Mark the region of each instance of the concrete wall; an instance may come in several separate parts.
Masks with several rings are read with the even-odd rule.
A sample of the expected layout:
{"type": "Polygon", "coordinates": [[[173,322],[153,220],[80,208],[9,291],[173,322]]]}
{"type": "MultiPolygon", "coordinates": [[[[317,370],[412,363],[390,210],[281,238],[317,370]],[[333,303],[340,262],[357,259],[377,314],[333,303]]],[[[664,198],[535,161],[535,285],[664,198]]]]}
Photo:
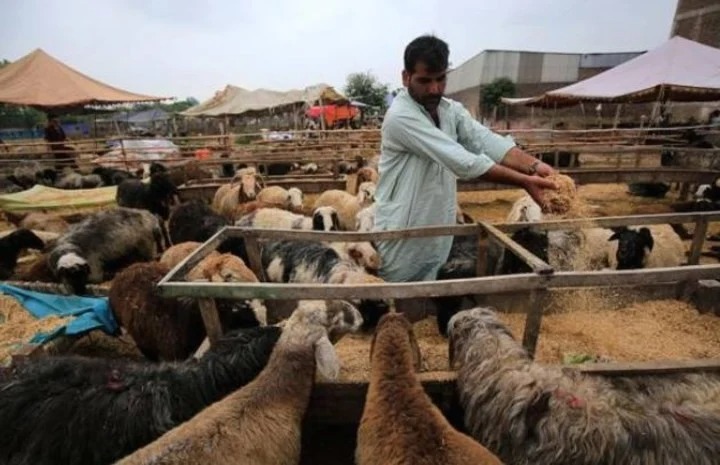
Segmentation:
{"type": "Polygon", "coordinates": [[[713,47],[720,48],[720,2],[717,0],[679,0],[670,36],[678,35],[713,47]]]}

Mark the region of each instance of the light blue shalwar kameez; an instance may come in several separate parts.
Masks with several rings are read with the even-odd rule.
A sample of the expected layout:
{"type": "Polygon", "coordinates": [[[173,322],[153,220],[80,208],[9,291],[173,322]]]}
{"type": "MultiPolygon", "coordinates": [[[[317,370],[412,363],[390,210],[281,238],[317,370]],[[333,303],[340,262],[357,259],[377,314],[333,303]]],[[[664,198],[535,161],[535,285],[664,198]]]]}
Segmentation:
{"type": "MultiPolygon", "coordinates": [[[[407,90],[401,90],[386,113],[382,127],[381,154],[379,164],[379,180],[376,193],[376,213],[374,231],[382,231],[427,226],[452,225],[456,223],[456,211],[457,179],[472,179],[481,176],[495,164],[501,161],[514,144],[511,140],[496,134],[475,120],[459,102],[443,98],[438,107],[440,129],[436,126],[430,114],[408,94],[407,90]]],[[[376,244],[382,260],[380,276],[390,282],[427,281],[436,279],[437,270],[447,261],[453,240],[452,235],[428,238],[382,241],[376,244]]]]}

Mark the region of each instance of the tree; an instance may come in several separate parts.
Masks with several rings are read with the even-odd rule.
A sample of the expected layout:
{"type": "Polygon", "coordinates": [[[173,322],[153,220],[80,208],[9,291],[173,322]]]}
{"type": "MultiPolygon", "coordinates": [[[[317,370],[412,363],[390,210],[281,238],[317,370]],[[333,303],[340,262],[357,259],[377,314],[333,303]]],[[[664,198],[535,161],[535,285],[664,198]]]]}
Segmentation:
{"type": "Polygon", "coordinates": [[[489,84],[481,87],[481,104],[485,110],[489,112],[499,105],[502,97],[511,97],[515,96],[516,90],[515,84],[507,77],[502,77],[496,79],[489,84]]]}
{"type": "Polygon", "coordinates": [[[368,105],[384,110],[386,106],[386,95],[388,94],[389,84],[380,83],[377,78],[368,71],[363,73],[352,73],[347,76],[346,85],[344,91],[346,96],[351,99],[360,101],[368,105]]]}

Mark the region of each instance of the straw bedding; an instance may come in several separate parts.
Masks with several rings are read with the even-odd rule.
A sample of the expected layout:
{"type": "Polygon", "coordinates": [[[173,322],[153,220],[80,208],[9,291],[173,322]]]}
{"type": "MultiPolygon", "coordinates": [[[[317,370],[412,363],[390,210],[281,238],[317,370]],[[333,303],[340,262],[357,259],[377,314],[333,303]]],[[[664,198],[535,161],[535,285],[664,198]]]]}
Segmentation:
{"type": "MultiPolygon", "coordinates": [[[[535,359],[541,363],[556,364],[579,358],[600,361],[638,361],[698,359],[720,357],[720,318],[713,315],[701,314],[690,304],[675,300],[658,300],[634,304],[618,310],[611,310],[601,306],[603,295],[588,296],[584,299],[574,296],[573,300],[576,310],[546,314],[543,318],[535,359]]],[[[346,381],[358,381],[367,380],[369,375],[369,355],[371,335],[351,335],[343,338],[336,346],[342,364],[340,379],[346,381]]],[[[434,318],[428,318],[413,325],[423,357],[422,371],[448,371],[448,353],[447,340],[438,335],[434,318]]],[[[501,318],[511,329],[517,340],[521,340],[525,323],[525,313],[501,313],[501,318]]]]}
{"type": "Polygon", "coordinates": [[[71,319],[70,317],[62,318],[53,316],[40,319],[35,318],[19,304],[17,300],[8,296],[0,295],[0,365],[5,364],[13,351],[23,344],[28,342],[36,333],[49,331],[64,324],[71,319]]]}

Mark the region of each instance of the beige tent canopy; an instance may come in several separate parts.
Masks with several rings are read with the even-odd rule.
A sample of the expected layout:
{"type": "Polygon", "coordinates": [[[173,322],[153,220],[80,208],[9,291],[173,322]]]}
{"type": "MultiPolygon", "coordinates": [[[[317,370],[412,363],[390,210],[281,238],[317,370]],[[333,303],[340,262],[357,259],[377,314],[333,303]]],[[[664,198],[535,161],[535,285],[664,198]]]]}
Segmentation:
{"type": "Polygon", "coordinates": [[[184,116],[199,116],[214,117],[230,115],[237,115],[267,111],[272,109],[279,110],[298,104],[311,104],[322,99],[323,103],[347,101],[347,98],[340,94],[327,84],[319,84],[299,90],[292,90],[284,92],[266,89],[248,90],[228,84],[223,90],[216,93],[212,98],[193,107],[180,114],[184,116]]]}
{"type": "Polygon", "coordinates": [[[168,98],[137,94],[113,87],[91,78],[68,66],[40,49],[36,50],[20,59],[0,69],[0,103],[31,106],[45,109],[80,106],[95,104],[109,104],[158,101],[164,100],[168,98]]]}
{"type": "Polygon", "coordinates": [[[636,103],[642,103],[663,100],[682,102],[720,100],[720,50],[681,37],[675,36],[657,48],[597,75],[571,85],[528,98],[502,98],[503,103],[511,105],[521,105],[551,107],[571,106],[583,102],[636,103]]]}

